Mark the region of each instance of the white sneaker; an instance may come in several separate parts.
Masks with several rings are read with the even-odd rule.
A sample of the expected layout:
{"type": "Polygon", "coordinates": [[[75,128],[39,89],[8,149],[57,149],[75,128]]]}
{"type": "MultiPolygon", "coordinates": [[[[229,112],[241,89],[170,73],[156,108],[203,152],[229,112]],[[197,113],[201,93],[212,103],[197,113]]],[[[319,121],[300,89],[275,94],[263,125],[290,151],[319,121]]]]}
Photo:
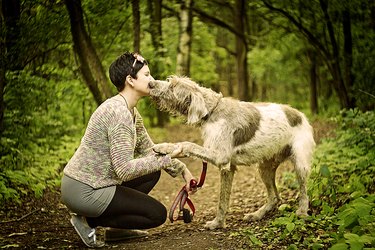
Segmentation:
{"type": "Polygon", "coordinates": [[[87,223],[85,217],[77,215],[72,215],[72,217],[70,221],[73,226],[80,237],[86,246],[93,248],[97,248],[105,246],[104,242],[98,241],[96,239],[95,228],[91,228],[87,223]]]}

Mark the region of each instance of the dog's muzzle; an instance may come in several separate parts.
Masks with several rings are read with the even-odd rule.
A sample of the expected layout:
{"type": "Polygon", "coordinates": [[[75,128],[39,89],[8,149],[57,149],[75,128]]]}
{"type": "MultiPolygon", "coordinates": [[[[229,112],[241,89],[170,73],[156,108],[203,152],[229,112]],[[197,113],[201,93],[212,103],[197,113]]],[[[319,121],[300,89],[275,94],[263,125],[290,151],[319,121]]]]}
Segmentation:
{"type": "Polygon", "coordinates": [[[152,96],[160,96],[167,92],[170,85],[168,82],[157,80],[153,80],[148,83],[148,87],[150,90],[151,97],[152,96]]]}
{"type": "Polygon", "coordinates": [[[154,81],[150,81],[148,84],[149,89],[154,89],[156,85],[156,82],[154,81]]]}

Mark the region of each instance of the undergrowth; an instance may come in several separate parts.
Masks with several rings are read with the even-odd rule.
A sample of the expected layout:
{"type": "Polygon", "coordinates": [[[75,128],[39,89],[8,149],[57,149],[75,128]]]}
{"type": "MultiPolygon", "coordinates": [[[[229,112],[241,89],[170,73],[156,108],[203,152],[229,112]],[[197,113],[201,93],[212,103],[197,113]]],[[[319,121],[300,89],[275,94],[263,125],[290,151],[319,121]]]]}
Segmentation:
{"type": "Polygon", "coordinates": [[[1,158],[1,164],[16,165],[13,161],[20,161],[14,157],[24,157],[22,165],[28,167],[18,168],[5,168],[0,173],[0,203],[10,201],[20,203],[23,197],[31,194],[38,198],[42,196],[44,192],[47,188],[52,188],[60,185],[61,171],[71,154],[72,148],[78,147],[77,143],[80,140],[74,140],[70,137],[64,136],[60,141],[59,147],[41,148],[36,146],[21,152],[16,152],[13,154],[1,158]]]}
{"type": "Polygon", "coordinates": [[[374,183],[375,171],[375,112],[369,112],[363,113],[357,110],[350,110],[341,113],[335,120],[339,127],[336,132],[336,137],[323,140],[317,147],[315,152],[312,172],[309,185],[310,207],[310,216],[306,218],[298,218],[295,214],[297,204],[293,205],[293,209],[287,204],[280,206],[277,217],[268,221],[263,225],[248,228],[237,233],[233,233],[232,236],[244,238],[251,249],[326,249],[338,250],[351,249],[375,249],[375,187],[374,183]]]}
{"type": "Polygon", "coordinates": [[[7,202],[21,202],[23,197],[30,194],[40,198],[44,191],[57,185],[60,181],[61,170],[78,146],[83,127],[86,122],[91,102],[87,101],[85,96],[87,92],[83,91],[78,81],[73,81],[68,85],[59,84],[53,79],[48,79],[23,72],[15,72],[7,74],[7,80],[12,83],[7,86],[4,97],[7,104],[4,116],[4,124],[5,128],[0,137],[0,204],[7,202]],[[71,96],[82,92],[82,99],[72,100],[71,96]]]}

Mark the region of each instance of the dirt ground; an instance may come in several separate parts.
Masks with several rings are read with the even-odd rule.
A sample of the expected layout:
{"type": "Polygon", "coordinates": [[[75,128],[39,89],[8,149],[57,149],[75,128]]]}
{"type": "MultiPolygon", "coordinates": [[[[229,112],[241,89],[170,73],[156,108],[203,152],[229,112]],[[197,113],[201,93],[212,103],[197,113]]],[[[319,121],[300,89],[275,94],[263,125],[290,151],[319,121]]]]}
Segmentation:
{"type": "MultiPolygon", "coordinates": [[[[244,214],[254,211],[265,202],[265,189],[254,167],[240,167],[235,176],[232,192],[230,210],[227,217],[227,225],[225,229],[221,229],[209,231],[204,229],[205,222],[214,218],[218,197],[220,183],[219,178],[219,172],[217,168],[209,164],[206,180],[202,189],[191,197],[196,207],[196,214],[192,223],[185,224],[181,221],[172,223],[167,221],[160,227],[149,230],[150,235],[146,238],[106,244],[106,249],[127,249],[148,250],[152,249],[169,250],[196,248],[197,249],[249,249],[248,241],[244,236],[239,238],[238,233],[246,228],[260,226],[265,221],[248,223],[242,220],[244,214]]],[[[69,222],[69,211],[60,201],[60,195],[58,189],[49,191],[40,199],[26,197],[22,204],[8,204],[0,210],[0,249],[83,249],[85,246],[69,222]]],[[[151,194],[165,205],[169,209],[175,197],[185,182],[179,177],[174,179],[164,172],[160,180],[151,194]]],[[[197,143],[201,143],[199,130],[185,125],[176,125],[167,127],[166,140],[171,142],[188,140],[197,143]]],[[[296,190],[287,189],[281,184],[279,189],[283,202],[295,205],[296,190]]],[[[330,134],[331,127],[324,123],[315,122],[314,127],[317,140],[330,134]]],[[[195,176],[199,178],[202,167],[201,161],[197,160],[185,159],[184,161],[195,176]]],[[[278,169],[277,178],[279,184],[283,172],[292,170],[288,164],[285,164],[278,169]]],[[[276,216],[276,212],[263,219],[266,221],[276,216]]],[[[99,239],[103,236],[103,229],[98,229],[99,239]]]]}

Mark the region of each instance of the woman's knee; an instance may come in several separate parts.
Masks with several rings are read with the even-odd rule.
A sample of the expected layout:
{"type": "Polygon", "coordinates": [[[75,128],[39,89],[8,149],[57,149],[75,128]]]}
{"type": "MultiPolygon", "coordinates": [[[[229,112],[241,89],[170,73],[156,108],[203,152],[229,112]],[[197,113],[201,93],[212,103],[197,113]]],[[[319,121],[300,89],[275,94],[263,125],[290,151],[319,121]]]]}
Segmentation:
{"type": "Polygon", "coordinates": [[[165,223],[167,216],[167,211],[166,207],[162,204],[161,203],[157,206],[155,206],[153,207],[152,216],[152,220],[154,223],[154,227],[160,226],[161,225],[165,223]]]}

